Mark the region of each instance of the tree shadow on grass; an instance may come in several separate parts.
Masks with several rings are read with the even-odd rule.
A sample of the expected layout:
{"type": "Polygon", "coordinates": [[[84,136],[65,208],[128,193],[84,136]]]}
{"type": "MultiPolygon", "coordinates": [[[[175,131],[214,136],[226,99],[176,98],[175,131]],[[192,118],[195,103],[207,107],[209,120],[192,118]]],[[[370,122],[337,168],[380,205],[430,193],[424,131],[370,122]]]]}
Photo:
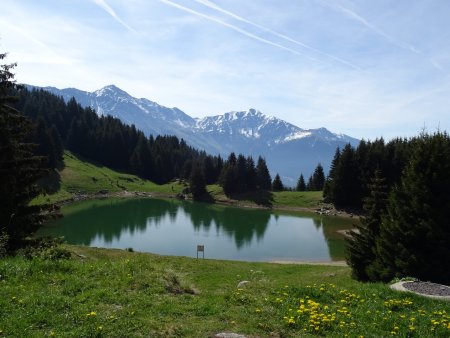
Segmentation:
{"type": "Polygon", "coordinates": [[[273,203],[273,193],[269,191],[265,190],[260,190],[258,191],[248,192],[240,194],[233,194],[229,196],[231,198],[240,201],[249,201],[253,202],[258,205],[266,207],[272,207],[273,203]]]}
{"type": "Polygon", "coordinates": [[[208,203],[213,204],[215,203],[215,199],[208,191],[201,196],[196,199],[194,199],[194,201],[208,203]]]}

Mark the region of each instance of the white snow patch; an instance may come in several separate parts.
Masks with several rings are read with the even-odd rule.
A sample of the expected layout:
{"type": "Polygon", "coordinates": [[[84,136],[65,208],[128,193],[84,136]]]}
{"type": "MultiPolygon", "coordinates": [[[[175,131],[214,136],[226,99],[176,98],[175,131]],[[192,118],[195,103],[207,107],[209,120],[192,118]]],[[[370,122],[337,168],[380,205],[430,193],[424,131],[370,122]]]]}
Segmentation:
{"type": "Polygon", "coordinates": [[[248,129],[240,129],[239,132],[241,134],[248,138],[259,138],[261,135],[257,132],[250,128],[246,128],[248,129]]]}
{"type": "Polygon", "coordinates": [[[284,138],[283,142],[288,142],[294,140],[304,138],[310,136],[311,136],[312,133],[311,132],[303,131],[300,131],[293,133],[284,138]]]}

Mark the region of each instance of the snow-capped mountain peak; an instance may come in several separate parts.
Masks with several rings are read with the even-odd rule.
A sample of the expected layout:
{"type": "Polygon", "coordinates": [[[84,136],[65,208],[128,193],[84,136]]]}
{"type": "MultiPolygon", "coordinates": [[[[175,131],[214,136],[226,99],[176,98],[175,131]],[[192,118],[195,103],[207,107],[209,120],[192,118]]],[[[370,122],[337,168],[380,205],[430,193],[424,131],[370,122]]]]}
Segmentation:
{"type": "Polygon", "coordinates": [[[50,86],[43,89],[62,97],[67,101],[73,97],[83,106],[90,106],[100,115],[110,115],[121,119],[124,123],[133,124],[147,135],[152,134],[174,135],[184,139],[188,144],[212,154],[219,154],[226,156],[231,152],[255,156],[264,156],[272,173],[279,173],[288,184],[294,182],[302,172],[304,176],[310,175],[319,161],[327,171],[337,146],[342,148],[347,142],[356,145],[359,141],[346,135],[333,133],[324,128],[306,130],[273,116],[266,115],[253,107],[245,111],[233,111],[218,115],[194,119],[177,108],[169,108],[144,98],[136,98],[114,85],[109,85],[93,92],[87,92],[72,88],[60,90],[50,86]]]}

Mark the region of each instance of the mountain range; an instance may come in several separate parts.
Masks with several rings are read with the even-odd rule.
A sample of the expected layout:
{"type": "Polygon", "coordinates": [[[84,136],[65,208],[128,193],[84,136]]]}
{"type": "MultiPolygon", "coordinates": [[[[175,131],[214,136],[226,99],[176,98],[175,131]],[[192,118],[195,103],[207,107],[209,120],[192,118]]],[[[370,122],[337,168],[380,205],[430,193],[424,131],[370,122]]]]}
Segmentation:
{"type": "Polygon", "coordinates": [[[319,162],[327,173],[337,147],[343,148],[347,143],[357,145],[359,140],[346,135],[333,133],[325,128],[311,129],[303,129],[285,121],[272,116],[268,116],[255,109],[229,112],[223,114],[201,118],[193,118],[177,108],[169,108],[144,98],[135,98],[113,84],[92,92],[83,91],[75,88],[60,89],[52,87],[44,87],[43,89],[63,98],[67,101],[73,97],[84,107],[90,106],[100,115],[110,115],[118,118],[125,123],[134,125],[148,135],[174,135],[185,140],[190,145],[211,154],[219,154],[226,158],[232,152],[253,156],[255,160],[260,155],[266,158],[267,164],[272,175],[279,173],[286,185],[294,185],[301,172],[306,179],[310,176],[319,162]]]}

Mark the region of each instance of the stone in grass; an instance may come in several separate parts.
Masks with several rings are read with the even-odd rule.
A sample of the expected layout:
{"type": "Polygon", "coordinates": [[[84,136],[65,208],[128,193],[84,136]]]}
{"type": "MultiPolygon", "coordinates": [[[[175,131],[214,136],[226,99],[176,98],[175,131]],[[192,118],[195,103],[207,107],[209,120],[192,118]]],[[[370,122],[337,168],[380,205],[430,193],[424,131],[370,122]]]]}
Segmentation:
{"type": "Polygon", "coordinates": [[[244,281],[239,282],[237,286],[237,288],[241,288],[245,286],[247,284],[251,282],[249,281],[244,280],[244,281]]]}
{"type": "Polygon", "coordinates": [[[234,333],[219,333],[215,335],[214,338],[246,338],[246,336],[240,334],[234,333]]]}

